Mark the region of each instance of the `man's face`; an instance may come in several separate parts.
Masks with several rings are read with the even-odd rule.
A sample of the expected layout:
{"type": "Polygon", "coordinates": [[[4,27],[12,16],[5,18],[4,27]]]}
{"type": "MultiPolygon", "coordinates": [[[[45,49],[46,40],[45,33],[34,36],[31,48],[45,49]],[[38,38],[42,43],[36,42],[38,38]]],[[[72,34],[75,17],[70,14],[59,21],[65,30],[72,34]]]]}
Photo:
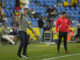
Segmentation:
{"type": "Polygon", "coordinates": [[[24,10],[24,15],[27,15],[27,10],[24,10]]]}
{"type": "Polygon", "coordinates": [[[69,16],[71,17],[71,13],[69,16]]]}
{"type": "Polygon", "coordinates": [[[47,20],[47,17],[45,17],[45,20],[47,20]]]}
{"type": "Polygon", "coordinates": [[[30,7],[29,10],[30,11],[31,11],[30,7]]]}
{"type": "Polygon", "coordinates": [[[4,27],[7,27],[7,24],[4,24],[4,27]]]}
{"type": "Polygon", "coordinates": [[[13,27],[14,31],[16,31],[16,27],[13,27]]]}
{"type": "Polygon", "coordinates": [[[67,15],[65,14],[63,14],[64,19],[67,15]]]}

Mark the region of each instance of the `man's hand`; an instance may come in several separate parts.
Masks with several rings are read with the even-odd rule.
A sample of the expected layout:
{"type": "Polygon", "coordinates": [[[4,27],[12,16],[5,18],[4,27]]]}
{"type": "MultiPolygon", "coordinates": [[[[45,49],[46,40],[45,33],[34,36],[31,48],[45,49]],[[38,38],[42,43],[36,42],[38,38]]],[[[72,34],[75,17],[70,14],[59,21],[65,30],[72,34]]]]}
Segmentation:
{"type": "Polygon", "coordinates": [[[72,27],[70,26],[72,25],[68,25],[68,28],[72,27]]]}
{"type": "Polygon", "coordinates": [[[38,35],[36,33],[33,29],[33,33],[36,37],[38,35]]]}
{"type": "Polygon", "coordinates": [[[33,33],[36,37],[39,37],[34,30],[33,33]]]}
{"type": "Polygon", "coordinates": [[[35,34],[36,34],[34,30],[32,31],[34,35],[35,34]]]}

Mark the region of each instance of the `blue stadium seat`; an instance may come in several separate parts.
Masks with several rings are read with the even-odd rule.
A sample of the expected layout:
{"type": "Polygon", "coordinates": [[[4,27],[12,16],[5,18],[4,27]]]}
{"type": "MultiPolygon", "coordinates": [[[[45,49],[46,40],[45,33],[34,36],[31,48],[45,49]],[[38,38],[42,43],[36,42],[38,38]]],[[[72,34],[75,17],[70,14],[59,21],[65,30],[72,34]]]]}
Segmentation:
{"type": "Polygon", "coordinates": [[[44,2],[40,2],[41,5],[44,5],[44,2]]]}
{"type": "Polygon", "coordinates": [[[51,4],[47,2],[48,3],[44,3],[48,6],[51,6],[51,4]]]}
{"type": "Polygon", "coordinates": [[[68,7],[65,8],[67,9],[65,10],[70,11],[70,8],[68,7]]]}
{"type": "Polygon", "coordinates": [[[7,1],[5,4],[7,5],[11,3],[7,1]]]}
{"type": "Polygon", "coordinates": [[[78,13],[78,11],[74,11],[73,13],[77,15],[78,13]]]}
{"type": "Polygon", "coordinates": [[[62,11],[65,11],[65,8],[63,7],[61,7],[62,11]]]}
{"type": "Polygon", "coordinates": [[[9,4],[5,6],[7,7],[6,8],[10,9],[11,7],[11,5],[9,4]]]}
{"type": "Polygon", "coordinates": [[[76,16],[75,21],[79,21],[79,17],[78,19],[76,16]]]}
{"type": "Polygon", "coordinates": [[[11,22],[12,20],[10,16],[7,20],[8,27],[13,27],[11,26],[11,22]]]}
{"type": "Polygon", "coordinates": [[[76,25],[76,23],[72,23],[72,26],[75,27],[76,25]]]}
{"type": "Polygon", "coordinates": [[[71,7],[71,11],[75,11],[75,8],[73,7],[71,7]]]}
{"type": "Polygon", "coordinates": [[[12,9],[9,10],[11,14],[13,11],[13,9],[12,9]]]}
{"type": "Polygon", "coordinates": [[[34,2],[37,0],[32,0],[34,2]]]}
{"type": "Polygon", "coordinates": [[[76,10],[79,11],[80,11],[80,7],[76,7],[76,10]]]}
{"type": "Polygon", "coordinates": [[[7,21],[12,22],[10,21],[12,20],[10,16],[7,20],[7,21]]]}
{"type": "Polygon", "coordinates": [[[61,10],[58,9],[57,12],[58,10],[58,14],[61,14],[61,10]]]}
{"type": "Polygon", "coordinates": [[[41,0],[36,0],[37,2],[41,2],[41,0]]]}
{"type": "MultiPolygon", "coordinates": [[[[57,0],[32,0],[32,2],[30,2],[29,7],[30,9],[31,7],[31,11],[33,8],[36,12],[41,13],[41,15],[44,17],[48,15],[46,15],[46,11],[47,9],[43,6],[42,5],[50,6],[54,7],[54,5],[57,5],[57,0]],[[36,5],[35,2],[39,2],[40,4],[41,5],[36,5]]],[[[80,7],[76,7],[76,11],[74,7],[71,7],[71,9],[68,7],[66,7],[66,9],[63,7],[57,7],[58,15],[58,17],[61,13],[61,11],[66,11],[67,13],[67,17],[70,13],[74,19],[75,17],[76,22],[80,17],[80,14],[78,12],[80,11],[80,7]]],[[[3,10],[6,15],[10,17],[11,15],[11,14],[15,8],[15,1],[17,0],[6,0],[6,8],[9,8],[7,10],[3,10]]],[[[39,18],[29,18],[27,19],[33,23],[30,24],[37,25],[37,22],[39,18]]],[[[10,24],[11,20],[11,18],[8,18],[8,25],[11,26],[10,24]]],[[[68,0],[69,3],[71,3],[71,0],[68,0]]],[[[63,2],[66,0],[61,0],[63,4],[63,2]]],[[[75,25],[74,23],[73,25],[75,25]]]]}
{"type": "Polygon", "coordinates": [[[69,3],[71,3],[71,0],[68,0],[69,3]]]}
{"type": "Polygon", "coordinates": [[[40,18],[36,18],[36,21],[40,20],[38,19],[40,18]]]}
{"type": "Polygon", "coordinates": [[[31,18],[28,18],[28,21],[31,21],[31,18]]]}

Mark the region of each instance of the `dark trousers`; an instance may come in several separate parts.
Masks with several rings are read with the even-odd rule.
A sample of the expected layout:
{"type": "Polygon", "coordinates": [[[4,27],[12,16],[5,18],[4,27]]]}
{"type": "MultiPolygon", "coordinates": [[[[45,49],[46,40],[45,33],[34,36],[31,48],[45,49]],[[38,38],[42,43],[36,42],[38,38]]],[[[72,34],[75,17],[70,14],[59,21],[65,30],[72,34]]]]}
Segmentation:
{"type": "Polygon", "coordinates": [[[28,41],[26,32],[20,31],[19,33],[19,37],[21,42],[19,47],[17,55],[21,55],[22,50],[23,50],[23,53],[22,54],[24,55],[28,54],[26,52],[28,44],[28,41]]]}
{"type": "Polygon", "coordinates": [[[67,32],[59,32],[59,39],[57,43],[57,50],[60,50],[60,45],[63,37],[64,45],[65,50],[67,50],[67,32]]]}

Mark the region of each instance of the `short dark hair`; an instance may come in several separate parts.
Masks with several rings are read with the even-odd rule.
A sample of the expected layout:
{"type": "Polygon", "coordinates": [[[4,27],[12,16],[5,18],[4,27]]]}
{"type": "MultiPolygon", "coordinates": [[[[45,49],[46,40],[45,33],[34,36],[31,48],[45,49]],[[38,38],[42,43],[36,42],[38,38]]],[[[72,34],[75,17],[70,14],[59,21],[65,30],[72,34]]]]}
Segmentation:
{"type": "Polygon", "coordinates": [[[28,10],[28,8],[24,8],[24,10],[28,10]]]}
{"type": "Polygon", "coordinates": [[[63,10],[61,14],[63,15],[66,14],[65,10],[64,12],[63,10]]]}
{"type": "Polygon", "coordinates": [[[7,24],[7,22],[4,22],[3,25],[7,24]]]}

